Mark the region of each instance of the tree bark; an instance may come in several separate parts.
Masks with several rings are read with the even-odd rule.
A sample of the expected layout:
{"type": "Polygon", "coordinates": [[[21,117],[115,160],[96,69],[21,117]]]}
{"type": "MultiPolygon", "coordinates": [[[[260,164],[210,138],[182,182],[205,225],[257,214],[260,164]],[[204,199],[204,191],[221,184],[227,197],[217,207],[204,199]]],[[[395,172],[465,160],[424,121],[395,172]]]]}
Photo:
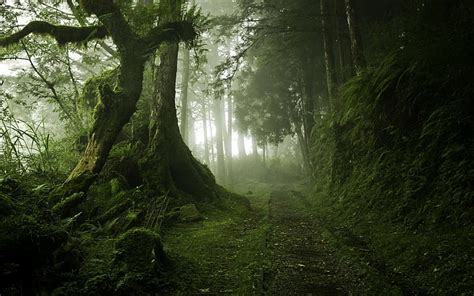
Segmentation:
{"type": "Polygon", "coordinates": [[[181,90],[180,100],[181,102],[181,112],[180,116],[181,126],[180,125],[181,134],[185,143],[189,144],[189,129],[188,131],[189,126],[188,117],[189,119],[188,110],[189,108],[188,97],[190,62],[190,52],[188,48],[183,48],[183,62],[181,90]]]}
{"type": "MultiPolygon", "coordinates": [[[[179,47],[177,42],[160,47],[160,64],[157,69],[154,97],[152,103],[152,117],[150,121],[150,130],[153,135],[150,141],[150,150],[144,164],[149,168],[146,172],[145,179],[149,187],[156,190],[174,191],[174,193],[185,192],[200,200],[208,199],[215,197],[215,180],[211,172],[194,158],[191,152],[182,139],[179,128],[175,103],[178,54],[179,47]]],[[[170,15],[175,19],[179,19],[180,5],[172,0],[162,1],[163,5],[171,7],[174,12],[170,15]]]]}
{"type": "Polygon", "coordinates": [[[209,130],[211,138],[210,144],[211,152],[211,166],[213,169],[214,173],[216,173],[216,156],[214,144],[215,140],[215,137],[213,137],[214,131],[213,133],[212,122],[212,118],[211,107],[210,105],[207,111],[208,112],[209,126],[209,130]]]}
{"type": "Polygon", "coordinates": [[[356,11],[352,0],[345,0],[347,21],[351,43],[352,60],[357,75],[359,75],[366,66],[366,60],[363,51],[362,39],[360,33],[359,24],[356,11]]]}
{"type": "Polygon", "coordinates": [[[258,147],[257,142],[254,136],[252,136],[252,146],[253,154],[254,158],[258,161],[259,157],[258,152],[258,147]]]}
{"type": "Polygon", "coordinates": [[[239,155],[239,159],[244,159],[246,156],[245,144],[245,140],[244,136],[240,131],[238,134],[238,145],[239,155]]]}
{"type": "Polygon", "coordinates": [[[226,169],[225,165],[223,133],[224,133],[223,124],[221,101],[216,99],[214,102],[214,113],[216,133],[216,143],[217,165],[217,179],[219,183],[224,183],[226,178],[226,169]]]}
{"type": "Polygon", "coordinates": [[[125,54],[121,61],[121,68],[118,85],[122,91],[116,92],[107,84],[103,85],[100,91],[100,99],[96,107],[93,126],[89,134],[89,140],[83,156],[69,176],[63,186],[67,194],[87,190],[103,167],[110,151],[124,125],[128,122],[135,111],[137,103],[141,93],[145,60],[130,54],[125,54]]]}
{"type": "Polygon", "coordinates": [[[298,142],[302,154],[303,162],[303,167],[306,172],[310,172],[310,166],[308,146],[301,131],[301,129],[298,129],[296,133],[297,134],[298,142]]]}
{"type": "Polygon", "coordinates": [[[334,45],[334,41],[332,31],[330,27],[330,19],[328,5],[328,0],[321,0],[320,5],[321,13],[322,17],[321,19],[323,38],[324,51],[326,70],[327,86],[329,106],[330,110],[333,110],[335,105],[334,98],[335,93],[337,85],[337,74],[335,70],[334,45]]]}
{"type": "Polygon", "coordinates": [[[233,130],[233,105],[232,96],[228,93],[227,100],[227,139],[226,144],[227,150],[226,148],[227,172],[227,184],[232,184],[233,178],[232,170],[233,152],[232,142],[233,130]]]}
{"type": "Polygon", "coordinates": [[[209,167],[210,165],[209,146],[208,134],[207,121],[207,113],[205,103],[203,102],[201,111],[202,115],[203,124],[204,144],[204,158],[205,162],[209,167]]]}

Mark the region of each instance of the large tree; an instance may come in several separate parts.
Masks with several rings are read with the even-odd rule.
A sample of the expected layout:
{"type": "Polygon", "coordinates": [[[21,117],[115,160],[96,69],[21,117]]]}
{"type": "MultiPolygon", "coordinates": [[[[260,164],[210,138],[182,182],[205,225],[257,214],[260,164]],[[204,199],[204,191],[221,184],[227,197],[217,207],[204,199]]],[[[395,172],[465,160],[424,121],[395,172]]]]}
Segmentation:
{"type": "MultiPolygon", "coordinates": [[[[181,136],[177,118],[175,100],[176,79],[179,47],[177,43],[172,43],[161,46],[159,58],[160,64],[157,70],[155,84],[155,91],[152,103],[152,112],[150,124],[150,152],[145,163],[149,169],[147,173],[148,184],[160,189],[164,188],[172,191],[179,190],[201,199],[212,198],[215,193],[215,179],[209,170],[195,159],[181,136]]],[[[160,4],[168,9],[167,18],[164,22],[172,22],[181,18],[182,6],[182,1],[168,0],[162,0],[160,4]]]]}
{"type": "Polygon", "coordinates": [[[161,23],[149,29],[146,34],[140,34],[124,16],[122,4],[118,4],[112,0],[83,0],[79,3],[86,14],[97,16],[98,24],[93,26],[82,26],[78,27],[57,25],[42,21],[32,21],[22,29],[15,33],[0,39],[0,46],[4,47],[18,43],[29,34],[38,34],[51,36],[61,45],[71,43],[84,44],[93,39],[111,38],[117,49],[117,53],[120,64],[115,85],[104,82],[98,84],[98,98],[95,110],[93,124],[89,134],[89,140],[83,156],[64,184],[61,191],[65,194],[87,190],[95,179],[105,164],[107,157],[123,126],[127,123],[134,112],[142,91],[144,66],[147,60],[164,42],[177,42],[181,40],[191,40],[195,38],[196,34],[192,24],[188,21],[179,20],[161,23]]]}

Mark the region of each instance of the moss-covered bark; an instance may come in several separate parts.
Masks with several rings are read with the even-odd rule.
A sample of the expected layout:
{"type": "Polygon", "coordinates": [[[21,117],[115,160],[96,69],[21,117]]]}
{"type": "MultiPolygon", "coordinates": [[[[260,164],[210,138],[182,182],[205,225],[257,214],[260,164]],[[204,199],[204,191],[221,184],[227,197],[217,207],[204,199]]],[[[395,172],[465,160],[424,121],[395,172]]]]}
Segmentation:
{"type": "Polygon", "coordinates": [[[170,189],[183,191],[201,199],[212,198],[215,194],[215,190],[216,184],[213,176],[209,169],[201,164],[193,157],[191,152],[184,142],[180,134],[176,112],[175,99],[175,92],[177,65],[178,44],[171,44],[163,47],[160,51],[160,62],[156,77],[156,89],[152,104],[152,112],[150,126],[151,135],[150,150],[145,163],[147,166],[146,178],[149,185],[153,187],[170,189]]]}
{"type": "MultiPolygon", "coordinates": [[[[215,196],[216,186],[215,179],[209,169],[196,160],[182,138],[179,129],[175,102],[178,53],[179,48],[177,43],[164,45],[160,49],[160,64],[155,75],[155,89],[151,105],[150,132],[150,149],[143,163],[143,167],[145,171],[145,180],[151,188],[168,190],[174,192],[180,191],[190,194],[199,199],[210,199],[215,196]]],[[[181,18],[181,1],[163,0],[160,4],[168,16],[161,21],[172,23],[181,18]]]]}

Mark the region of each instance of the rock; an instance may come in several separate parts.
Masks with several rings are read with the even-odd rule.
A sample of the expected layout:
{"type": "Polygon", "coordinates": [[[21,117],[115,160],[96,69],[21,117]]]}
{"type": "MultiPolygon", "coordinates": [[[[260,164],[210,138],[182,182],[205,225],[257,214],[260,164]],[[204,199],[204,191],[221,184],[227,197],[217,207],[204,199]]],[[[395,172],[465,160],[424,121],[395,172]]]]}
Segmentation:
{"type": "Polygon", "coordinates": [[[194,204],[187,204],[183,206],[182,206],[179,211],[179,220],[182,222],[191,222],[198,221],[203,219],[202,215],[199,212],[194,204]]]}
{"type": "Polygon", "coordinates": [[[116,252],[114,260],[116,264],[121,265],[121,267],[126,273],[131,272],[146,273],[154,270],[161,265],[166,262],[166,255],[164,252],[159,235],[154,232],[144,228],[135,228],[126,232],[119,237],[115,245],[115,252],[116,252]]]}

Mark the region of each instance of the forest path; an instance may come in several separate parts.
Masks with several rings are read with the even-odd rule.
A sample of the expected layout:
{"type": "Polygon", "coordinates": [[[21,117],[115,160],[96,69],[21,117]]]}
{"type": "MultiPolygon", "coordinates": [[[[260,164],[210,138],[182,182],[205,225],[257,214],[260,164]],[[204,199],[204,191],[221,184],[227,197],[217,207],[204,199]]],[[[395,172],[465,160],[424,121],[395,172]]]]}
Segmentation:
{"type": "Polygon", "coordinates": [[[345,295],[346,282],[345,273],[338,269],[339,264],[334,251],[329,249],[326,242],[318,232],[321,228],[314,216],[308,210],[302,195],[297,192],[291,191],[278,190],[272,192],[269,202],[269,217],[270,229],[268,233],[267,244],[270,254],[271,269],[266,278],[265,291],[267,295],[345,295]]]}
{"type": "Polygon", "coordinates": [[[266,242],[268,252],[269,268],[265,274],[262,294],[267,295],[372,295],[423,295],[407,287],[405,281],[376,259],[362,239],[352,234],[350,230],[327,224],[317,213],[301,192],[293,190],[287,186],[281,186],[273,190],[268,201],[268,228],[266,242]]]}
{"type": "Polygon", "coordinates": [[[361,239],[351,234],[349,230],[336,226],[330,225],[322,219],[300,191],[299,187],[291,184],[272,184],[256,182],[240,188],[241,194],[245,194],[251,202],[251,211],[235,199],[224,199],[217,207],[203,208],[205,219],[197,223],[179,224],[162,233],[165,249],[177,264],[174,274],[176,283],[165,295],[296,295],[310,296],[323,295],[411,295],[416,294],[405,288],[389,269],[378,263],[361,239]]]}

